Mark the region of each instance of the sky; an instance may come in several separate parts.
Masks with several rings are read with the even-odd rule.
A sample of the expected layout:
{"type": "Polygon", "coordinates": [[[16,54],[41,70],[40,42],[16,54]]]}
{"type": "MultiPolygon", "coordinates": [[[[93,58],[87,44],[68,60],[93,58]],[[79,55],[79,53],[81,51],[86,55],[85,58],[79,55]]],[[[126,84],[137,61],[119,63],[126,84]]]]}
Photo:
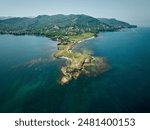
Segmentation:
{"type": "Polygon", "coordinates": [[[150,0],[0,0],[0,16],[6,16],[25,17],[43,15],[67,14],[84,14],[99,18],[103,17],[104,18],[114,18],[140,26],[150,26],[150,0]]]}

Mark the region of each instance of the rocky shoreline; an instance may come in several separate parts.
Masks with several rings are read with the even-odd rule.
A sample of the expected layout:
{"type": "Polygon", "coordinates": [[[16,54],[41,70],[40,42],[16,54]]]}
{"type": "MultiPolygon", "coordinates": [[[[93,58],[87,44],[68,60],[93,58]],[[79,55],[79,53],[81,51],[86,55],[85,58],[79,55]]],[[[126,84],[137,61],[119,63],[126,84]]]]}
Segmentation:
{"type": "Polygon", "coordinates": [[[80,39],[73,43],[73,41],[70,41],[70,43],[65,44],[65,47],[62,42],[57,45],[58,47],[58,51],[53,55],[57,58],[62,58],[66,60],[66,65],[61,67],[62,76],[60,82],[62,85],[67,83],[71,80],[73,79],[77,79],[81,74],[92,75],[97,75],[99,73],[103,72],[107,69],[107,65],[104,59],[105,58],[99,57],[95,57],[93,56],[88,52],[87,51],[82,53],[78,52],[72,52],[72,50],[74,47],[76,45],[84,41],[84,40],[88,40],[94,38],[94,36],[92,35],[89,37],[80,39]],[[63,45],[63,49],[60,49],[60,46],[63,45]]]}
{"type": "Polygon", "coordinates": [[[85,60],[82,64],[82,65],[75,68],[73,68],[71,67],[71,63],[61,68],[61,71],[63,75],[60,82],[62,83],[60,84],[64,84],[67,83],[71,80],[73,79],[77,79],[80,75],[81,74],[83,74],[95,76],[100,73],[105,72],[107,69],[106,65],[107,67],[107,65],[104,59],[99,57],[89,57],[91,58],[90,61],[86,61],[90,58],[85,59],[85,60]]]}

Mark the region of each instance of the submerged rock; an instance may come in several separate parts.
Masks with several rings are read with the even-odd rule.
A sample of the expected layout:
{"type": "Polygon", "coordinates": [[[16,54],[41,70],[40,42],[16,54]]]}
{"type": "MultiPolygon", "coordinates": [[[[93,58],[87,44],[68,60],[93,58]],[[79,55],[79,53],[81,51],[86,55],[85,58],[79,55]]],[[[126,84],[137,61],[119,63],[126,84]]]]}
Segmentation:
{"type": "Polygon", "coordinates": [[[68,80],[72,80],[66,76],[63,76],[61,80],[61,83],[62,85],[68,83],[70,81],[68,80]]]}
{"type": "Polygon", "coordinates": [[[72,66],[72,63],[67,64],[66,66],[61,68],[61,69],[63,76],[61,80],[61,84],[65,84],[69,82],[69,81],[73,79],[77,79],[80,75],[81,73],[92,76],[95,76],[106,71],[107,69],[108,71],[108,66],[105,59],[100,57],[96,57],[88,56],[88,57],[83,60],[85,61],[80,61],[83,63],[78,65],[80,66],[72,66]]]}
{"type": "Polygon", "coordinates": [[[108,70],[109,69],[109,65],[106,63],[106,59],[101,57],[94,57],[92,61],[91,60],[91,64],[85,64],[84,70],[83,73],[91,76],[95,76],[104,72],[108,70]]]}

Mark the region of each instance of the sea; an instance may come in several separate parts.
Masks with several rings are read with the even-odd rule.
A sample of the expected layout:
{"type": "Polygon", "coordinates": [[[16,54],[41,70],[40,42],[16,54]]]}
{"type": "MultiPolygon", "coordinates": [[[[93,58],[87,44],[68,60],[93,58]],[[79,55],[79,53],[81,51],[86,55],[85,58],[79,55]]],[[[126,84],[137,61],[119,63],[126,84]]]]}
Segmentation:
{"type": "Polygon", "coordinates": [[[0,35],[0,112],[3,113],[72,113],[129,113],[141,113],[150,112],[150,28],[138,27],[139,28],[125,29],[115,32],[100,32],[96,38],[85,41],[75,46],[73,51],[77,51],[81,52],[85,50],[89,50],[93,56],[104,57],[107,63],[110,67],[107,71],[94,77],[89,75],[81,75],[78,79],[70,81],[68,84],[62,85],[59,82],[62,75],[60,70],[65,64],[65,59],[55,59],[53,55],[57,49],[57,42],[44,37],[36,36],[28,36],[0,35]]]}

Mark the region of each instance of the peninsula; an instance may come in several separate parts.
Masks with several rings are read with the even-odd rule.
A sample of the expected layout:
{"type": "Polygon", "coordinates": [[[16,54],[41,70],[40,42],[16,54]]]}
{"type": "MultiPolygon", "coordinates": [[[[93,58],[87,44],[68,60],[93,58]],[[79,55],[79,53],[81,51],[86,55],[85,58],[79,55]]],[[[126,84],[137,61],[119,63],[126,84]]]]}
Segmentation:
{"type": "Polygon", "coordinates": [[[58,44],[58,51],[53,55],[57,58],[64,58],[67,60],[66,65],[67,66],[63,66],[61,69],[63,75],[60,81],[61,85],[62,84],[66,83],[72,79],[72,78],[77,79],[81,73],[90,74],[93,72],[96,74],[98,72],[98,68],[101,68],[101,72],[107,69],[107,66],[104,61],[103,58],[97,57],[92,56],[89,51],[84,51],[83,53],[77,52],[73,52],[72,50],[74,46],[84,40],[90,39],[95,37],[93,33],[84,33],[79,35],[73,36],[65,37],[66,39],[62,42],[58,44]],[[94,68],[93,71],[90,69],[94,68]]]}
{"type": "Polygon", "coordinates": [[[75,46],[84,40],[90,39],[96,37],[99,32],[106,31],[117,31],[124,28],[131,28],[136,27],[135,25],[131,25],[127,23],[114,19],[96,18],[90,16],[84,15],[64,15],[58,14],[60,15],[55,15],[51,16],[45,15],[38,16],[34,18],[12,18],[4,19],[0,20],[0,34],[26,35],[32,35],[45,36],[52,39],[52,40],[56,40],[59,42],[57,46],[58,50],[53,54],[57,58],[62,58],[66,59],[66,65],[61,67],[62,76],[60,82],[62,84],[68,83],[71,79],[77,79],[80,75],[81,73],[86,74],[92,75],[96,75],[103,72],[107,70],[107,63],[106,63],[104,58],[102,57],[94,57],[89,51],[77,52],[72,51],[73,47],[75,46]]]}

